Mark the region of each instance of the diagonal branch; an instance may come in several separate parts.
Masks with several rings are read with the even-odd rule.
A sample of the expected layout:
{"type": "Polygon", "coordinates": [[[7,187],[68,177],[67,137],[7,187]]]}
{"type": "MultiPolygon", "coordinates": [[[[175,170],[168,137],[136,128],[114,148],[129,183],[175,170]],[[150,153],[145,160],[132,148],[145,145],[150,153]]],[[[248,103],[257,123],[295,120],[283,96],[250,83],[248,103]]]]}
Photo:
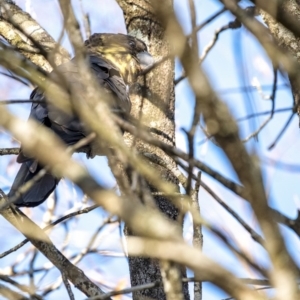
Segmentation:
{"type": "MultiPolygon", "coordinates": [[[[67,51],[62,47],[56,43],[54,39],[47,33],[45,29],[40,26],[29,14],[21,10],[13,1],[7,0],[0,0],[0,18],[10,24],[4,28],[4,22],[0,28],[0,35],[1,35],[10,42],[13,42],[17,48],[20,42],[21,42],[20,38],[29,45],[33,42],[41,48],[48,52],[54,51],[54,61],[55,65],[59,65],[69,60],[69,55],[67,51]]],[[[42,67],[49,72],[51,71],[52,67],[39,54],[37,58],[29,55],[28,58],[30,58],[33,62],[42,67]]]]}
{"type": "MultiPolygon", "coordinates": [[[[275,0],[263,1],[265,0],[249,0],[252,2],[260,8],[267,12],[269,14],[293,33],[296,37],[300,37],[300,35],[299,20],[297,16],[292,15],[287,11],[289,10],[284,9],[284,2],[288,2],[287,1],[275,0]]],[[[298,6],[299,5],[299,1],[294,1],[297,2],[298,6]]]]}

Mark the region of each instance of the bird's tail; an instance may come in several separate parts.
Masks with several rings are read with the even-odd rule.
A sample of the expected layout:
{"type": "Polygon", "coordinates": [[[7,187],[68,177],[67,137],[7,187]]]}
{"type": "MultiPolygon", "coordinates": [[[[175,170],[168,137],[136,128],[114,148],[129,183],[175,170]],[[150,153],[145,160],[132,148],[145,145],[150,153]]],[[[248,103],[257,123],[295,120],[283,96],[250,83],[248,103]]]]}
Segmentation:
{"type": "MultiPolygon", "coordinates": [[[[13,203],[18,206],[22,206],[33,207],[38,205],[45,201],[48,197],[54,190],[59,180],[47,172],[41,179],[34,183],[34,184],[27,192],[20,195],[18,199],[13,203]]],[[[30,161],[24,162],[21,166],[20,170],[19,170],[8,195],[9,198],[13,197],[20,187],[33,178],[43,167],[36,163],[36,162],[32,160],[30,161]]]]}

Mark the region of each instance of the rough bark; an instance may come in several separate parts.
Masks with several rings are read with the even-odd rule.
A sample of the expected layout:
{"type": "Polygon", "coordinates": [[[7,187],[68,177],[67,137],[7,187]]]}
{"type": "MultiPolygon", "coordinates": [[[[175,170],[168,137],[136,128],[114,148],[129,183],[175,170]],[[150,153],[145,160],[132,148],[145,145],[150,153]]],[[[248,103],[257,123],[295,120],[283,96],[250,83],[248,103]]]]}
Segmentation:
{"type": "Polygon", "coordinates": [[[48,72],[51,72],[53,67],[41,54],[41,50],[46,51],[44,55],[53,62],[56,66],[68,61],[70,57],[67,51],[57,43],[55,41],[29,14],[23,11],[11,0],[0,0],[0,36],[7,40],[10,44],[18,49],[21,53],[35,64],[48,72]]]}
{"type": "MultiPolygon", "coordinates": [[[[135,86],[131,99],[133,106],[132,111],[132,115],[155,132],[154,136],[170,145],[175,145],[175,126],[174,115],[175,105],[174,82],[174,61],[170,59],[166,61],[153,70],[142,79],[139,84],[135,86]]],[[[154,289],[137,292],[133,295],[133,299],[143,299],[143,297],[148,297],[156,299],[166,299],[165,293],[168,299],[180,299],[180,296],[182,287],[178,285],[180,273],[178,267],[169,262],[164,261],[160,262],[149,258],[131,257],[129,260],[132,286],[162,280],[160,269],[161,267],[164,284],[164,288],[161,286],[154,289]],[[173,285],[171,288],[168,283],[173,285]]],[[[117,1],[124,13],[128,33],[142,39],[148,46],[149,52],[157,59],[169,55],[169,45],[164,36],[164,32],[162,27],[153,14],[153,10],[148,1],[140,0],[134,1],[117,1]]],[[[167,163],[175,166],[175,162],[162,151],[137,139],[128,134],[126,140],[130,147],[134,145],[138,152],[147,156],[157,156],[167,163]]],[[[179,215],[177,210],[165,197],[160,195],[155,197],[155,201],[161,211],[165,213],[170,219],[177,220],[179,215]]],[[[178,181],[171,173],[171,172],[156,164],[155,168],[159,171],[162,179],[178,185],[178,181]]],[[[184,298],[189,300],[188,285],[184,283],[183,290],[184,298]]],[[[155,194],[156,190],[148,182],[150,191],[155,194]]],[[[171,8],[172,2],[168,1],[171,8]]]]}
{"type": "MultiPolygon", "coordinates": [[[[283,48],[292,54],[299,63],[300,61],[300,38],[294,35],[292,32],[277,21],[269,14],[265,11],[261,9],[260,13],[264,21],[269,28],[269,29],[279,46],[283,48]]],[[[286,0],[288,1],[283,1],[281,9],[288,15],[289,14],[300,26],[300,10],[299,1],[291,0],[286,0]]],[[[294,79],[290,78],[295,105],[295,109],[299,115],[300,113],[300,87],[294,79]]]]}

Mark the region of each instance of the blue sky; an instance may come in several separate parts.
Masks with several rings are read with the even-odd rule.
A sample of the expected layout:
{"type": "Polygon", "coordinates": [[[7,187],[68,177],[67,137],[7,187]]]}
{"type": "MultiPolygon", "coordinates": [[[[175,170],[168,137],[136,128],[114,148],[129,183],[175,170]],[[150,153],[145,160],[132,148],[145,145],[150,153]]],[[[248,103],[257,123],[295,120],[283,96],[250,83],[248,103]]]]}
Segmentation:
{"type": "MultiPolygon", "coordinates": [[[[229,89],[258,82],[261,86],[272,85],[273,78],[272,67],[264,52],[255,39],[245,28],[235,30],[227,30],[221,34],[217,43],[204,61],[203,66],[214,89],[227,104],[233,116],[239,118],[251,113],[250,108],[257,112],[271,109],[270,100],[264,100],[256,90],[250,94],[225,92],[229,89]]],[[[119,228],[109,224],[102,232],[96,242],[100,250],[108,250],[110,255],[89,255],[79,263],[87,275],[103,285],[104,289],[128,284],[128,271],[126,258],[120,257],[122,249],[119,237],[119,228]]],[[[281,162],[300,165],[298,153],[299,143],[299,130],[296,116],[287,131],[278,144],[271,152],[266,149],[272,143],[288,117],[290,112],[275,115],[273,119],[259,135],[258,142],[251,140],[245,144],[248,151],[265,161],[269,158],[281,162]]],[[[270,205],[294,219],[300,206],[299,191],[299,173],[290,171],[277,164],[268,164],[262,163],[261,168],[270,205]]],[[[261,264],[266,266],[269,262],[266,253],[250,237],[241,226],[201,188],[199,199],[203,217],[225,232],[237,246],[253,257],[261,264]]],[[[84,10],[90,13],[92,32],[125,32],[125,27],[121,11],[114,0],[83,1],[84,10]]],[[[15,2],[32,14],[55,39],[59,36],[62,24],[58,6],[55,0],[33,1],[19,0],[15,2]]],[[[96,229],[107,216],[105,212],[99,209],[86,216],[84,215],[69,223],[71,227],[70,244],[66,254],[78,253],[87,242],[96,229]]],[[[176,141],[179,148],[186,149],[186,139],[181,128],[189,129],[194,103],[194,98],[187,81],[183,80],[176,88],[176,141]]],[[[237,275],[243,277],[256,277],[254,273],[226,249],[223,244],[208,231],[204,229],[204,252],[237,275]]],[[[210,141],[200,145],[205,136],[198,130],[195,142],[196,156],[221,173],[234,180],[238,180],[223,152],[210,141]]],[[[246,220],[254,228],[259,231],[258,226],[249,204],[234,195],[204,173],[203,179],[220,197],[246,220]]],[[[81,207],[82,192],[64,180],[58,187],[60,215],[69,210],[81,207]]],[[[75,155],[76,159],[80,160],[97,180],[108,187],[113,187],[115,183],[104,158],[100,157],[92,160],[86,160],[83,155],[75,155]]],[[[28,99],[31,90],[1,75],[0,86],[1,99],[28,99]]],[[[213,37],[214,31],[234,19],[229,13],[224,13],[199,33],[200,54],[213,37]]],[[[14,157],[0,157],[0,186],[7,190],[13,179],[18,167],[14,157]]],[[[22,237],[4,220],[0,218],[1,233],[0,252],[5,251],[20,241],[22,237]]],[[[197,2],[197,25],[221,8],[218,1],[204,0],[197,2]]],[[[188,1],[176,0],[174,5],[177,16],[186,33],[191,31],[188,7],[188,1]]],[[[281,227],[288,249],[299,265],[299,240],[293,232],[281,227]]],[[[267,115],[255,119],[251,124],[247,121],[239,122],[241,139],[246,137],[265,120],[267,115]]],[[[276,108],[292,107],[292,96],[289,89],[279,89],[276,98],[276,108]]],[[[204,300],[215,300],[225,298],[225,294],[210,284],[204,284],[204,300]]],[[[27,119],[30,105],[14,105],[9,108],[22,119],[27,119]]],[[[42,212],[48,207],[46,203],[33,210],[24,210],[38,222],[43,222],[42,212]]],[[[24,250],[20,250],[0,261],[0,271],[5,270],[24,250]]],[[[59,225],[50,235],[56,245],[61,245],[65,228],[59,225]]],[[[17,145],[8,134],[0,132],[0,147],[8,147],[17,145]]],[[[59,275],[54,269],[40,283],[44,287],[56,281],[59,275]]],[[[188,215],[185,224],[185,234],[187,241],[192,237],[191,221],[188,215]]],[[[55,299],[66,295],[64,287],[49,295],[47,299],[55,299]]],[[[35,265],[42,265],[48,262],[40,255],[35,265]]],[[[80,14],[79,1],[72,1],[77,14],[80,14]]],[[[176,77],[181,74],[181,65],[176,61],[176,77]]],[[[278,84],[284,84],[288,81],[280,74],[278,84]]],[[[66,37],[63,41],[63,46],[72,51],[66,37]]],[[[75,295],[81,295],[78,299],[84,299],[83,295],[74,288],[75,295]]],[[[266,95],[270,95],[271,87],[263,90],[266,95]]],[[[250,4],[246,1],[241,1],[243,7],[250,4]]],[[[125,296],[121,299],[130,299],[125,296]]]]}

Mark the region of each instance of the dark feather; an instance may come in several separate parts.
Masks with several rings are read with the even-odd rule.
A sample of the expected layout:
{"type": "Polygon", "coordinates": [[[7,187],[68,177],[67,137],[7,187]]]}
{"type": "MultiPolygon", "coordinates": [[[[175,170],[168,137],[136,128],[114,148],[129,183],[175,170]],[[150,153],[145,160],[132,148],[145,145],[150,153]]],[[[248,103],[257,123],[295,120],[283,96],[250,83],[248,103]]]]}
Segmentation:
{"type": "MultiPolygon", "coordinates": [[[[54,190],[59,180],[53,177],[51,174],[47,173],[36,183],[23,195],[19,197],[15,204],[18,206],[26,206],[31,207],[36,206],[40,204],[45,201],[48,197],[54,190]]],[[[20,169],[15,179],[8,196],[9,197],[13,196],[18,189],[25,183],[32,179],[42,168],[41,166],[37,164],[32,159],[22,164],[20,169]],[[35,170],[36,171],[32,172],[30,167],[35,164],[36,164],[35,170]]]]}

